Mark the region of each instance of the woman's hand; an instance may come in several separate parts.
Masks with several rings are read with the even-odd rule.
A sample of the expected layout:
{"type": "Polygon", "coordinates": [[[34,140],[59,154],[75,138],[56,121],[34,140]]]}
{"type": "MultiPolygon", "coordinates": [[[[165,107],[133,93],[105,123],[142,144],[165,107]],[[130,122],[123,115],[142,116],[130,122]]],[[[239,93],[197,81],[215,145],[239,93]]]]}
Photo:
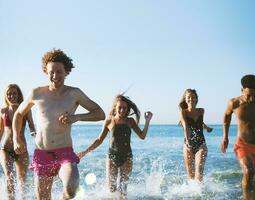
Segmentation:
{"type": "Polygon", "coordinates": [[[145,112],[144,116],[146,121],[150,121],[151,120],[153,115],[152,112],[148,111],[146,112],[145,112]]]}
{"type": "Polygon", "coordinates": [[[212,132],[213,128],[207,127],[206,129],[208,133],[212,132]]]}
{"type": "Polygon", "coordinates": [[[86,155],[86,151],[81,151],[83,152],[80,152],[76,154],[80,159],[84,157],[86,155]]]}
{"type": "Polygon", "coordinates": [[[193,147],[189,144],[190,143],[186,141],[185,144],[185,146],[190,152],[192,148],[193,147]]]}

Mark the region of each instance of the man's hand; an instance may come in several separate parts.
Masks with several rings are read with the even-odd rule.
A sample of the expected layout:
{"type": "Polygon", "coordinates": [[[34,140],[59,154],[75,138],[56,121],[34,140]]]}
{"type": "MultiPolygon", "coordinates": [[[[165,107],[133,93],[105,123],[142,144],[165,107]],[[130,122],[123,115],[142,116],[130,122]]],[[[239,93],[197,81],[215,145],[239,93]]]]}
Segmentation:
{"type": "Polygon", "coordinates": [[[27,148],[24,142],[22,141],[14,141],[14,149],[15,153],[19,155],[25,153],[27,150],[27,148]]]}
{"type": "Polygon", "coordinates": [[[66,124],[71,124],[75,122],[74,115],[70,115],[67,111],[64,115],[63,113],[59,118],[59,121],[63,124],[68,125],[66,124]]]}
{"type": "Polygon", "coordinates": [[[224,153],[226,153],[226,148],[227,150],[229,142],[228,138],[223,138],[221,145],[221,151],[224,153]]]}

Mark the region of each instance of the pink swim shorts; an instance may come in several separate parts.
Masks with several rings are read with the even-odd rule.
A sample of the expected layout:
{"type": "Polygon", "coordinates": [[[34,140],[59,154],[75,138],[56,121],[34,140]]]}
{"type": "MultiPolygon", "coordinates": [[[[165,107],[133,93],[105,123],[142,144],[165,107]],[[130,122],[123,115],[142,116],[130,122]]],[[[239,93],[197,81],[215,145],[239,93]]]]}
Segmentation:
{"type": "Polygon", "coordinates": [[[52,176],[56,176],[61,166],[62,165],[66,163],[79,163],[79,159],[77,155],[73,152],[73,148],[71,147],[64,147],[66,148],[62,148],[50,150],[43,150],[35,149],[32,159],[32,164],[31,162],[30,168],[33,172],[39,176],[48,176],[46,177],[52,176]]]}

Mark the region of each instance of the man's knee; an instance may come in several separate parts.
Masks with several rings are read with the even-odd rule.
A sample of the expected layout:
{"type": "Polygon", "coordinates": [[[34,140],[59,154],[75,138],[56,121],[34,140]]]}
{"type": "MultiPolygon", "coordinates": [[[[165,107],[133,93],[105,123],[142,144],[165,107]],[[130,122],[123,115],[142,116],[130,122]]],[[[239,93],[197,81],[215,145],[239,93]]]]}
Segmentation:
{"type": "Polygon", "coordinates": [[[254,176],[254,169],[250,167],[246,166],[244,166],[243,169],[243,174],[244,178],[246,178],[248,180],[252,180],[254,176]]]}
{"type": "Polygon", "coordinates": [[[244,167],[243,168],[243,177],[242,184],[243,188],[245,188],[249,190],[251,190],[253,186],[254,173],[254,169],[252,168],[250,168],[246,166],[244,167]]]}

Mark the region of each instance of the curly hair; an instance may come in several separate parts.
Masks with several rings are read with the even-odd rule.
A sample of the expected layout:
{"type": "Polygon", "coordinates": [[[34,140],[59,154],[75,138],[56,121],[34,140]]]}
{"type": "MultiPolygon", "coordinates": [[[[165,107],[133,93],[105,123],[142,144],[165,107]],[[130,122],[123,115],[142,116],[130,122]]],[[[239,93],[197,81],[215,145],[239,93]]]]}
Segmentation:
{"type": "Polygon", "coordinates": [[[42,67],[44,72],[47,73],[47,69],[46,67],[49,62],[59,62],[63,64],[65,69],[66,74],[69,74],[74,66],[72,62],[72,59],[65,54],[62,50],[58,49],[53,49],[50,51],[45,53],[42,58],[42,67]]]}
{"type": "Polygon", "coordinates": [[[12,88],[16,89],[18,93],[18,104],[22,104],[21,103],[23,100],[23,96],[22,92],[20,88],[17,84],[10,84],[6,87],[5,91],[4,100],[6,106],[10,106],[8,105],[10,104],[8,99],[7,96],[7,92],[12,88]]]}
{"type": "Polygon", "coordinates": [[[188,106],[185,100],[186,95],[187,93],[191,93],[194,94],[197,100],[196,105],[198,101],[198,96],[196,90],[194,89],[186,89],[180,101],[179,106],[180,109],[183,110],[188,108],[188,106]]]}
{"type": "Polygon", "coordinates": [[[110,112],[110,116],[115,116],[116,114],[116,106],[118,101],[123,101],[127,103],[127,112],[126,117],[130,116],[135,114],[136,118],[136,122],[139,123],[140,117],[140,112],[138,108],[134,102],[129,99],[129,97],[122,95],[124,94],[120,94],[116,96],[114,100],[112,108],[110,112]],[[132,113],[131,111],[132,109],[132,113]]]}

